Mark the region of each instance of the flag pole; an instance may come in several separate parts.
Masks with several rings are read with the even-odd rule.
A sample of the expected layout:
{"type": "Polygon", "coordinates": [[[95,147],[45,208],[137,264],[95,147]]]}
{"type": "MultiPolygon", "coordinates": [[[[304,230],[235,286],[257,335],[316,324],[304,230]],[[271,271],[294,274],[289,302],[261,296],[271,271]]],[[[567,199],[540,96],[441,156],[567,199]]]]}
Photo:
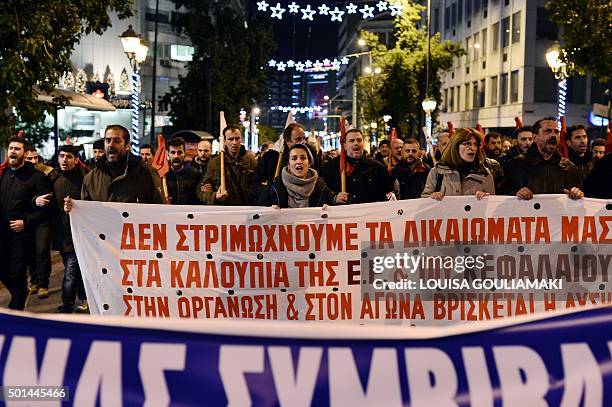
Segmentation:
{"type": "Polygon", "coordinates": [[[345,141],[346,131],[345,118],[341,117],[340,121],[341,143],[340,169],[341,181],[341,192],[346,193],[347,188],[346,187],[346,153],[343,145],[345,141]]]}
{"type": "Polygon", "coordinates": [[[226,189],[226,184],[225,163],[225,153],[224,136],[223,131],[227,126],[225,116],[223,110],[220,113],[220,139],[219,137],[220,143],[220,191],[225,193],[226,189]]]}

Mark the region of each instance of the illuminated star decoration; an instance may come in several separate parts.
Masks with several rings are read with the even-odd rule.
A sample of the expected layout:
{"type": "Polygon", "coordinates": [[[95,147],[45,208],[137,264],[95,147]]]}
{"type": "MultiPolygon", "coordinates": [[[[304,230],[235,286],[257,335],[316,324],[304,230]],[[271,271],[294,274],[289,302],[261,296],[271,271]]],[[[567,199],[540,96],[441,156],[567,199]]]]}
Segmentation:
{"type": "Polygon", "coordinates": [[[398,5],[390,5],[389,8],[391,12],[391,16],[400,16],[403,8],[404,7],[400,4],[396,4],[398,5]]]}
{"type": "Polygon", "coordinates": [[[349,64],[349,58],[347,57],[343,57],[343,59],[342,57],[340,61],[341,63],[341,64],[345,65],[349,64]]]}
{"type": "Polygon", "coordinates": [[[388,5],[386,1],[381,0],[377,3],[376,7],[377,6],[380,12],[386,11],[388,9],[388,5]]]}
{"type": "Polygon", "coordinates": [[[288,5],[289,11],[289,13],[294,14],[300,13],[299,12],[299,5],[294,2],[292,2],[292,3],[288,5]]]}
{"type": "Polygon", "coordinates": [[[306,68],[311,68],[313,64],[312,65],[312,61],[308,60],[306,60],[304,64],[306,68]]]}
{"type": "Polygon", "coordinates": [[[287,64],[287,67],[291,68],[295,66],[295,62],[292,60],[288,60],[286,64],[287,64]]]}
{"type": "Polygon", "coordinates": [[[275,67],[276,65],[276,61],[272,59],[272,61],[271,59],[268,63],[268,65],[271,67],[275,67]]]}
{"type": "Polygon", "coordinates": [[[304,20],[308,20],[313,21],[313,16],[316,12],[314,9],[313,11],[310,5],[307,5],[306,8],[303,8],[300,10],[303,14],[302,19],[304,20]]]}
{"type": "Polygon", "coordinates": [[[279,62],[277,65],[277,69],[280,71],[285,71],[286,65],[284,62],[279,62]]]}
{"type": "Polygon", "coordinates": [[[375,16],[373,14],[374,8],[366,4],[360,11],[363,15],[363,19],[372,18],[375,16]]]}
{"type": "Polygon", "coordinates": [[[305,66],[304,63],[300,62],[299,62],[295,64],[295,69],[298,71],[303,71],[305,66]]]}
{"type": "Polygon", "coordinates": [[[280,6],[280,3],[277,3],[275,7],[271,7],[270,10],[272,13],[271,18],[278,18],[280,21],[282,18],[282,14],[287,10],[280,6]]]}
{"type": "Polygon", "coordinates": [[[326,66],[331,64],[331,63],[330,59],[326,58],[325,58],[322,63],[326,66]]]}
{"type": "Polygon", "coordinates": [[[265,0],[264,0],[257,2],[258,11],[266,11],[269,5],[265,0]]]}
{"type": "Polygon", "coordinates": [[[357,12],[358,6],[352,3],[350,3],[350,4],[346,6],[346,10],[347,14],[356,14],[357,12]]]}
{"type": "Polygon", "coordinates": [[[334,59],[332,63],[332,69],[335,70],[339,70],[341,65],[340,61],[339,61],[336,59],[334,59]]]}
{"type": "Polygon", "coordinates": [[[326,5],[324,4],[318,7],[319,13],[321,15],[328,15],[330,8],[326,5]]]}
{"type": "Polygon", "coordinates": [[[318,60],[316,60],[314,64],[314,68],[317,69],[321,69],[322,67],[322,63],[318,60]]]}
{"type": "Polygon", "coordinates": [[[341,22],[342,20],[342,16],[344,15],[344,11],[339,10],[338,6],[333,9],[335,10],[329,12],[329,13],[331,16],[331,20],[332,22],[335,21],[341,22]]]}

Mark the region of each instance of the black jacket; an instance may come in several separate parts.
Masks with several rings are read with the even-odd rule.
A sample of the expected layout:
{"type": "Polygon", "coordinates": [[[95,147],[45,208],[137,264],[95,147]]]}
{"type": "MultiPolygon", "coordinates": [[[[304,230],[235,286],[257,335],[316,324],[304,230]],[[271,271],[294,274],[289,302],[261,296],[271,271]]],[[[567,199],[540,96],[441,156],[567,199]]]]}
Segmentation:
{"type": "Polygon", "coordinates": [[[510,147],[510,149],[497,160],[505,171],[507,165],[511,159],[521,154],[519,150],[517,145],[510,147]]]}
{"type": "MultiPolygon", "coordinates": [[[[319,176],[316,181],[316,183],[313,191],[309,198],[309,203],[308,207],[321,207],[326,204],[333,206],[335,195],[328,187],[323,179],[319,176]]],[[[267,206],[277,205],[281,208],[288,208],[288,194],[287,189],[282,180],[282,176],[278,176],[274,181],[269,191],[267,206]]]]}
{"type": "Polygon", "coordinates": [[[53,186],[54,199],[55,205],[52,206],[53,214],[51,218],[52,246],[53,250],[59,250],[65,252],[74,252],[73,242],[71,232],[69,217],[63,210],[64,202],[64,197],[79,197],[81,191],[83,180],[87,172],[84,168],[77,167],[73,171],[65,172],[59,172],[58,178],[54,181],[53,186]]]}
{"type": "Polygon", "coordinates": [[[114,177],[109,166],[108,160],[104,156],[96,162],[96,167],[87,174],[83,182],[81,193],[82,200],[109,202],[142,203],[160,204],[165,202],[160,178],[153,168],[142,161],[141,157],[128,153],[127,163],[122,173],[114,177]]]}
{"type": "MultiPolygon", "coordinates": [[[[277,150],[268,149],[260,158],[252,178],[250,190],[254,205],[266,206],[270,185],[274,182],[279,153],[277,150]]],[[[315,149],[307,143],[307,146],[312,154],[314,161],[310,166],[320,174],[321,165],[321,161],[315,149]]],[[[288,153],[289,149],[285,144],[281,164],[281,169],[287,166],[288,160],[288,153]]]]}
{"type": "Polygon", "coordinates": [[[586,197],[605,199],[612,199],[612,154],[608,153],[596,163],[593,169],[584,182],[584,192],[586,197]]]}
{"type": "MultiPolygon", "coordinates": [[[[346,176],[346,186],[349,197],[348,202],[350,204],[386,201],[388,193],[393,191],[393,182],[387,171],[387,169],[383,164],[376,160],[362,156],[362,158],[355,160],[348,159],[348,161],[353,163],[354,170],[350,174],[346,176]]],[[[322,175],[329,188],[336,193],[341,192],[340,157],[337,157],[325,164],[322,170],[322,175]]]]}
{"type": "Polygon", "coordinates": [[[206,174],[207,168],[210,162],[211,158],[210,158],[206,161],[200,161],[198,157],[196,156],[191,162],[191,167],[194,168],[199,171],[200,175],[200,178],[206,174]]]}
{"type": "Polygon", "coordinates": [[[197,190],[199,187],[201,177],[200,173],[196,168],[185,166],[182,169],[176,172],[171,169],[166,175],[168,193],[171,204],[190,205],[196,205],[201,204],[197,196],[197,190]]]}
{"type": "Polygon", "coordinates": [[[535,143],[533,143],[525,154],[515,157],[508,163],[506,172],[500,193],[502,195],[515,195],[521,188],[526,187],[530,189],[533,194],[562,194],[564,189],[570,189],[573,187],[579,187],[581,183],[578,168],[569,160],[561,157],[557,151],[549,160],[544,160],[535,143]]]}
{"type": "MultiPolygon", "coordinates": [[[[0,177],[0,243],[6,239],[22,236],[27,236],[34,232],[37,226],[45,220],[48,216],[48,210],[38,208],[34,203],[34,198],[51,192],[51,185],[49,180],[43,173],[39,171],[30,162],[25,162],[23,166],[14,171],[9,168],[4,169],[0,177]],[[24,220],[25,228],[24,233],[17,234],[10,229],[10,220],[24,220]]],[[[2,259],[1,261],[8,261],[8,259],[2,259]]]]}
{"type": "MultiPolygon", "coordinates": [[[[401,160],[392,170],[391,177],[394,178],[399,185],[399,193],[397,197],[399,199],[411,199],[420,198],[424,188],[430,168],[420,160],[419,160],[412,170],[406,160],[401,160]]],[[[396,193],[398,192],[396,187],[396,193]]]]}
{"type": "Polygon", "coordinates": [[[568,147],[569,157],[570,161],[577,167],[579,173],[580,181],[580,186],[581,188],[584,181],[594,168],[595,163],[592,151],[587,149],[584,156],[580,157],[571,147],[568,147]]]}

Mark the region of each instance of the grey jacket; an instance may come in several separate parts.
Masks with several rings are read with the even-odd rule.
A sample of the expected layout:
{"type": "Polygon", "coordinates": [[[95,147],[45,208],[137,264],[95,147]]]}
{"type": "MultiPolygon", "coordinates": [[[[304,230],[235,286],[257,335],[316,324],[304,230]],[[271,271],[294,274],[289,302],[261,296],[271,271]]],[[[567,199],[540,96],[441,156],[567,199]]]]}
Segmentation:
{"type": "Polygon", "coordinates": [[[493,177],[488,169],[483,168],[478,171],[468,174],[461,182],[458,170],[452,170],[444,164],[438,164],[429,172],[425,187],[420,197],[428,197],[435,191],[438,178],[438,174],[442,175],[442,179],[440,191],[446,196],[458,196],[473,195],[478,191],[483,191],[491,194],[495,194],[495,189],[493,177]]]}

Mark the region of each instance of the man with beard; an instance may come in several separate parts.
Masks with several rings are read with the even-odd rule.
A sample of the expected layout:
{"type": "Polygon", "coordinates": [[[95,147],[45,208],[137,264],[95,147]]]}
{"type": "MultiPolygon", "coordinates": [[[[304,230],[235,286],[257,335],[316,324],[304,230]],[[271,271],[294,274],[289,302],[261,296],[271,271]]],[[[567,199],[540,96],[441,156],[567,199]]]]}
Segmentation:
{"type": "Polygon", "coordinates": [[[420,149],[419,141],[413,138],[409,138],[404,142],[402,150],[402,160],[397,163],[391,172],[391,176],[395,181],[395,191],[398,199],[411,199],[420,198],[426,182],[430,167],[424,164],[419,157],[420,149]]]}
{"type": "MultiPolygon", "coordinates": [[[[52,265],[50,249],[51,247],[51,232],[49,219],[46,219],[37,226],[32,238],[32,256],[29,258],[28,265],[30,277],[30,284],[29,295],[37,294],[40,299],[48,298],[49,294],[48,289],[52,265]]],[[[37,149],[33,146],[28,146],[26,153],[25,160],[33,164],[35,168],[43,173],[49,180],[52,185],[59,176],[58,171],[52,167],[42,164],[37,149]]],[[[51,198],[50,194],[38,197],[37,196],[36,203],[49,203],[51,198]]]]}
{"type": "Polygon", "coordinates": [[[96,140],[93,144],[93,156],[89,164],[89,169],[91,169],[95,168],[95,165],[98,160],[103,157],[105,152],[104,149],[104,139],[98,139],[100,140],[96,140]]]}
{"type": "Polygon", "coordinates": [[[27,148],[25,139],[14,136],[9,139],[7,164],[0,167],[0,258],[2,262],[0,269],[0,280],[7,288],[11,295],[9,309],[24,310],[28,293],[27,284],[27,260],[35,253],[31,253],[33,235],[38,225],[45,220],[47,213],[33,204],[36,197],[49,194],[52,190],[48,179],[30,163],[25,161],[25,155],[27,148]]]}
{"type": "Polygon", "coordinates": [[[485,136],[485,153],[486,157],[497,160],[501,157],[502,153],[502,138],[501,134],[492,132],[485,136]]]}
{"type": "MultiPolygon", "coordinates": [[[[254,200],[254,204],[262,206],[266,206],[270,187],[275,178],[279,155],[277,150],[269,149],[261,158],[252,177],[251,194],[254,200]]],[[[281,169],[287,165],[288,161],[288,152],[291,147],[296,144],[302,144],[308,147],[314,159],[312,166],[314,170],[319,171],[321,164],[320,158],[316,151],[311,145],[307,144],[304,127],[298,123],[290,123],[284,130],[282,137],[282,141],[284,145],[281,161],[281,169]]]]}
{"type": "Polygon", "coordinates": [[[383,162],[389,169],[389,160],[391,160],[391,168],[393,168],[396,164],[402,160],[403,153],[403,149],[404,141],[398,138],[394,138],[390,143],[390,151],[387,157],[383,162]]]}
{"type": "Polygon", "coordinates": [[[185,140],[181,137],[174,137],[168,141],[168,152],[171,170],[166,175],[169,198],[170,204],[185,205],[195,205],[200,204],[196,191],[198,187],[200,179],[200,172],[196,169],[190,166],[185,166],[184,162],[185,154],[185,140]]]}
{"type": "MultiPolygon", "coordinates": [[[[158,204],[165,203],[160,179],[157,173],[151,166],[144,163],[141,157],[130,153],[130,138],[129,131],[121,125],[110,125],[106,128],[104,137],[105,155],[96,162],[96,167],[85,176],[81,191],[81,200],[109,202],[142,203],[158,204]]],[[[65,200],[64,210],[69,213],[72,209],[72,201],[68,196],[65,200]]]]}
{"type": "Polygon", "coordinates": [[[59,176],[53,184],[54,199],[56,204],[53,208],[54,212],[51,218],[52,242],[53,249],[60,251],[64,267],[64,275],[62,283],[62,305],[57,309],[62,313],[71,313],[77,310],[82,311],[87,310],[87,303],[81,274],[72,239],[69,216],[62,209],[65,198],[72,196],[79,196],[87,170],[79,165],[78,152],[75,146],[69,145],[64,145],[60,147],[58,156],[59,176]],[[82,303],[79,307],[75,307],[77,295],[82,303]]]}
{"type": "Polygon", "coordinates": [[[592,151],[594,160],[596,161],[603,158],[606,154],[605,150],[606,146],[606,140],[601,138],[598,138],[593,141],[592,146],[592,151]]]}
{"type": "MultiPolygon", "coordinates": [[[[208,205],[245,206],[251,204],[251,197],[249,193],[249,186],[254,171],[257,164],[253,154],[242,149],[242,136],[241,129],[234,125],[229,125],[223,130],[224,142],[224,147],[225,185],[225,191],[221,187],[221,154],[212,158],[198,189],[197,194],[200,201],[208,205]]],[[[266,156],[272,153],[268,152],[266,156]]]]}
{"type": "Polygon", "coordinates": [[[585,195],[579,188],[580,182],[578,170],[574,164],[569,160],[561,157],[558,151],[559,135],[560,135],[555,118],[548,117],[539,120],[533,125],[534,141],[525,154],[520,155],[510,160],[500,194],[515,195],[520,199],[528,200],[532,199],[534,194],[555,194],[566,193],[572,199],[580,199],[585,195]]]}
{"type": "Polygon", "coordinates": [[[152,163],[155,152],[150,144],[144,144],[140,146],[139,150],[139,154],[144,162],[149,165],[152,163]]]}
{"type": "Polygon", "coordinates": [[[510,160],[515,157],[521,154],[525,154],[533,142],[533,134],[530,126],[524,126],[515,130],[516,145],[512,147],[498,160],[504,169],[507,165],[510,160]]]}
{"type": "Polygon", "coordinates": [[[595,164],[592,151],[588,149],[588,137],[585,126],[581,125],[574,125],[567,128],[566,138],[566,142],[568,146],[569,159],[577,167],[580,174],[580,185],[592,170],[595,164]]]}
{"type": "Polygon", "coordinates": [[[206,140],[203,140],[198,143],[197,148],[197,153],[196,157],[192,161],[190,166],[194,168],[199,171],[201,177],[205,174],[212,155],[212,147],[210,142],[206,140]]]}
{"type": "MultiPolygon", "coordinates": [[[[349,195],[348,200],[349,204],[385,201],[393,195],[393,182],[387,171],[386,167],[379,161],[365,157],[364,140],[362,132],[357,129],[351,129],[346,132],[344,144],[340,147],[345,149],[346,155],[346,191],[349,195]]],[[[337,193],[341,192],[341,171],[340,166],[341,156],[326,163],[322,170],[323,177],[330,189],[337,193]]]]}

